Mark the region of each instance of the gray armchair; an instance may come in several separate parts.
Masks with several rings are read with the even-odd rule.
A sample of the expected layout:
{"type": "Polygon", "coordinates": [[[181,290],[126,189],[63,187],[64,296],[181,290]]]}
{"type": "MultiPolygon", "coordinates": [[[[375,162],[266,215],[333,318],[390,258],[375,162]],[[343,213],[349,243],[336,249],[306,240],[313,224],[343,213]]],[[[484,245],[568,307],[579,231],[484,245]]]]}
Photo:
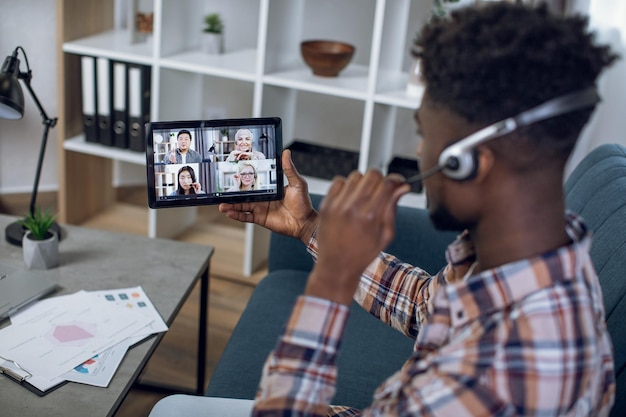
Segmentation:
{"type": "MultiPolygon", "coordinates": [[[[616,401],[611,416],[626,416],[626,327],[621,322],[626,313],[626,148],[619,145],[603,145],[589,154],[572,173],[565,184],[565,189],[568,208],[582,215],[595,235],[591,255],[602,285],[608,326],[614,345],[617,386],[616,401]]],[[[257,286],[233,333],[212,377],[206,395],[216,397],[253,399],[256,391],[264,361],[275,343],[295,299],[302,291],[312,264],[311,258],[299,241],[274,234],[271,239],[269,259],[269,273],[257,286]]],[[[411,352],[413,342],[365,313],[360,307],[353,305],[338,365],[340,372],[334,403],[361,408],[369,404],[375,388],[388,376],[400,367],[411,352]],[[367,373],[363,372],[362,363],[368,363],[367,373]],[[385,362],[378,360],[382,352],[386,358],[385,362]]],[[[451,233],[442,233],[433,229],[425,210],[401,207],[398,212],[396,237],[387,251],[396,255],[404,261],[421,266],[432,274],[444,265],[444,248],[455,236],[451,233]]],[[[316,205],[322,198],[313,195],[316,205]]]]}

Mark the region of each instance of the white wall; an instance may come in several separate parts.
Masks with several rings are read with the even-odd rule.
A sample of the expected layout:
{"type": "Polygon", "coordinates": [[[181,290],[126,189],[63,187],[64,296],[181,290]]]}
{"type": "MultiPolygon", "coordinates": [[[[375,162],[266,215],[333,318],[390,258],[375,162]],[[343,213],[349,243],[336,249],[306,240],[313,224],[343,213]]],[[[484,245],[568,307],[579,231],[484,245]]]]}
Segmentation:
{"type": "Polygon", "coordinates": [[[613,48],[611,49],[622,57],[603,73],[598,82],[599,91],[602,101],[598,106],[590,122],[581,136],[577,147],[571,158],[567,170],[568,174],[588,152],[605,143],[617,143],[626,146],[626,118],[623,113],[626,107],[626,2],[617,2],[610,0],[575,0],[576,11],[589,13],[590,17],[590,28],[595,32],[597,41],[603,44],[608,44],[613,48]]]}
{"type": "MultiPolygon", "coordinates": [[[[0,28],[0,58],[3,62],[7,55],[11,55],[17,46],[22,46],[26,52],[32,73],[32,86],[48,116],[52,118],[57,116],[57,65],[55,0],[0,0],[0,14],[2,21],[0,28]]],[[[0,120],[0,194],[23,192],[30,193],[33,186],[38,156],[44,127],[38,110],[26,88],[22,84],[25,101],[25,114],[22,120],[0,120]]],[[[51,129],[40,181],[40,191],[56,190],[58,186],[57,165],[57,129],[51,129]]],[[[21,51],[18,56],[21,70],[26,72],[26,64],[21,51]]]]}

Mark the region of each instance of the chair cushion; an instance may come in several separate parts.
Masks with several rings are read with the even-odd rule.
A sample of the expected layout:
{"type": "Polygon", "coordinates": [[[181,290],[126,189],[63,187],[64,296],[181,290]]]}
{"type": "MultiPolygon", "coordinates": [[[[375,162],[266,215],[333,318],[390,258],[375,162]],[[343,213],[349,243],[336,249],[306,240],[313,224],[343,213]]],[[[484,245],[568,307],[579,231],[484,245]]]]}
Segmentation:
{"type": "Polygon", "coordinates": [[[567,207],[582,216],[594,234],[590,254],[597,272],[602,289],[605,307],[607,327],[613,343],[616,375],[617,381],[616,401],[610,416],[614,417],[626,415],[626,338],[626,327],[621,321],[626,315],[626,280],[625,276],[626,266],[626,148],[616,144],[606,144],[595,149],[581,161],[565,183],[565,190],[567,207]]]}
{"type": "MultiPolygon", "coordinates": [[[[282,270],[269,273],[257,286],[233,333],[213,375],[206,395],[214,397],[253,399],[256,392],[262,371],[262,366],[270,351],[274,347],[294,304],[296,297],[302,293],[309,273],[303,271],[282,270]]],[[[371,403],[374,391],[384,379],[399,369],[412,352],[413,341],[369,315],[355,303],[353,303],[338,361],[339,375],[334,403],[362,408],[371,403]]]]}

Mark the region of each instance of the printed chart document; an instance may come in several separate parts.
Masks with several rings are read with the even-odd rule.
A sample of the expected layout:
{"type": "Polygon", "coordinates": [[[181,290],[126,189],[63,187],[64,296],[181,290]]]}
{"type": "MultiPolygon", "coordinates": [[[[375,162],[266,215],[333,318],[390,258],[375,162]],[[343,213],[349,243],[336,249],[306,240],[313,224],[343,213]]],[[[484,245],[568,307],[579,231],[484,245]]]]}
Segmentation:
{"type": "Polygon", "coordinates": [[[71,371],[63,375],[64,380],[103,387],[108,386],[126,352],[130,347],[151,335],[167,331],[168,327],[141,287],[89,292],[93,296],[115,305],[119,308],[137,311],[152,320],[149,325],[139,330],[137,334],[128,338],[114,347],[92,358],[76,367],[71,371]]]}
{"type": "Polygon", "coordinates": [[[82,291],[77,293],[43,300],[11,317],[12,324],[0,331],[0,357],[11,362],[5,365],[20,364],[14,370],[19,375],[23,373],[28,383],[43,391],[69,380],[100,386],[107,386],[129,347],[153,333],[165,331],[167,327],[156,310],[140,287],[90,293],[82,291]]]}
{"type": "Polygon", "coordinates": [[[70,371],[62,375],[62,379],[72,382],[82,383],[100,387],[107,387],[128,350],[128,346],[123,342],[109,349],[104,352],[93,357],[79,365],[70,371]]]}

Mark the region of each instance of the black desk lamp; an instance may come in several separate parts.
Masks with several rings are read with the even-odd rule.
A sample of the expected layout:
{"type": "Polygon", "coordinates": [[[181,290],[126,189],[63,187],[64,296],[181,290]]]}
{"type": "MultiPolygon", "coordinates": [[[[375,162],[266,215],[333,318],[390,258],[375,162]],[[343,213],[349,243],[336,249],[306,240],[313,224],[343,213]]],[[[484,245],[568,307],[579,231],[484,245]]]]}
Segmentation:
{"type": "MultiPolygon", "coordinates": [[[[30,83],[32,76],[25,50],[19,45],[11,56],[7,56],[0,71],[0,118],[14,120],[21,119],[24,114],[24,96],[18,80],[22,80],[38,108],[44,124],[44,130],[39,155],[35,179],[29,208],[30,214],[34,214],[40,176],[49,130],[56,125],[57,118],[49,118],[43,108],[32,88],[30,83]],[[20,49],[22,53],[27,67],[27,72],[20,72],[17,56],[20,49]]],[[[8,225],[5,231],[7,243],[22,246],[22,238],[26,230],[21,224],[15,222],[8,225]]],[[[60,227],[55,222],[50,229],[57,233],[58,238],[61,239],[60,227]]]]}

